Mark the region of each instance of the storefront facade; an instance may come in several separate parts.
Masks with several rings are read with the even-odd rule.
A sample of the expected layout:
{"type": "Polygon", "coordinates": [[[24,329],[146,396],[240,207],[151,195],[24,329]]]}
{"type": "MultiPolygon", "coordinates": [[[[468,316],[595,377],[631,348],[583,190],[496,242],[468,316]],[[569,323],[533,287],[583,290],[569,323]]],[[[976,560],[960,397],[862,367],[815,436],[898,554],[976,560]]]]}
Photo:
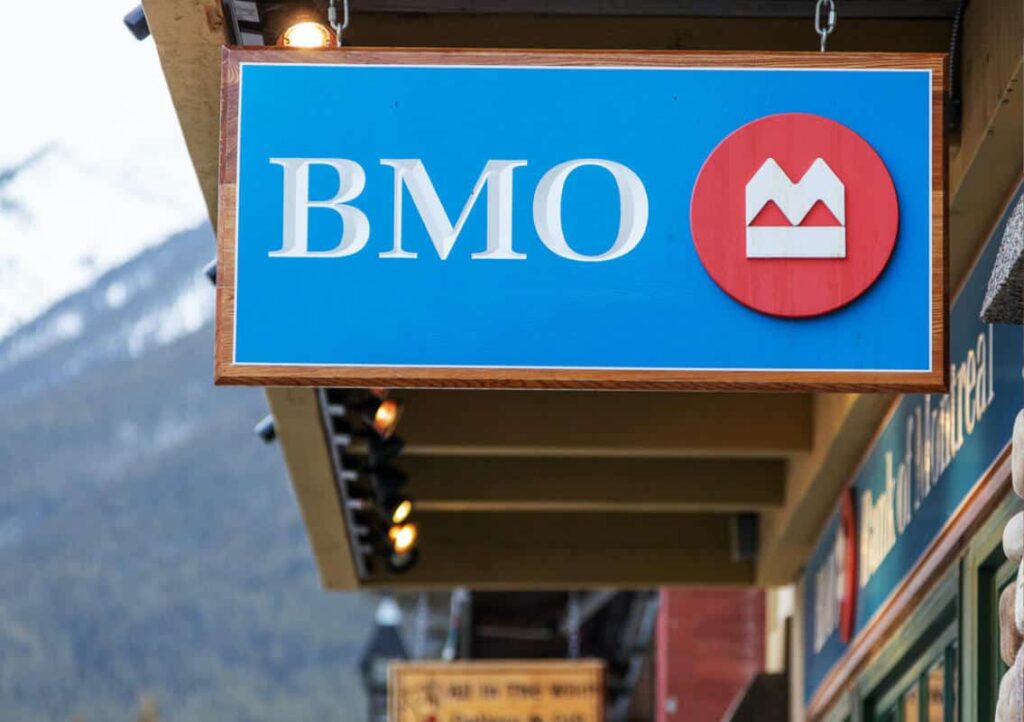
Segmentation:
{"type": "MultiPolygon", "coordinates": [[[[1014,508],[1009,467],[1011,429],[1022,402],[1022,327],[984,324],[978,319],[1009,212],[1021,198],[1022,106],[1020,100],[1023,23],[1020,0],[840,2],[839,26],[827,51],[873,65],[883,52],[945,54],[936,66],[938,157],[946,159],[925,173],[936,218],[948,232],[929,289],[947,290],[948,314],[929,328],[944,337],[927,350],[948,355],[948,392],[889,397],[873,386],[762,389],[716,386],[607,393],[548,377],[539,391],[489,389],[479,378],[298,376],[248,371],[232,381],[266,385],[271,427],[285,459],[324,589],[604,590],[666,586],[764,588],[768,637],[748,629],[747,649],[765,647],[764,675],[789,675],[791,720],[991,720],[1006,658],[999,653],[998,602],[1014,571],[1003,555],[999,539],[1014,508]],[[400,467],[416,505],[419,562],[394,570],[370,542],[358,478],[383,448],[400,467]],[[405,443],[372,448],[367,420],[385,399],[404,408],[398,431],[405,443]]],[[[812,27],[813,2],[512,2],[416,0],[355,4],[344,50],[325,49],[326,56],[399,56],[401,47],[430,48],[423,58],[459,54],[458,48],[580,49],[657,52],[729,50],[748,52],[741,65],[761,62],[751,51],[815,51],[789,58],[804,70],[821,61],[812,27]]],[[[243,74],[229,59],[300,51],[270,49],[303,10],[323,20],[326,2],[144,0],[145,10],[212,218],[231,219],[238,192],[234,134],[220,135],[222,85],[243,74]]],[[[320,334],[301,334],[290,318],[264,340],[273,345],[292,332],[304,344],[314,335],[346,352],[388,340],[399,305],[382,314],[371,283],[348,297],[325,292],[317,307],[333,308],[320,334]],[[362,326],[348,323],[354,308],[362,326]]],[[[397,167],[385,148],[359,166],[373,177],[370,189],[386,207],[397,167]]],[[[813,95],[814,103],[855,105],[884,127],[886,106],[833,86],[813,95]]],[[[641,349],[666,328],[640,312],[617,352],[641,349]]],[[[221,254],[215,281],[224,300],[232,299],[237,256],[221,254]]],[[[263,98],[266,107],[291,96],[290,112],[316,108],[320,91],[296,100],[286,84],[263,98]]],[[[479,166],[448,194],[441,193],[455,222],[479,166]]],[[[486,253],[485,223],[477,216],[477,237],[460,240],[459,253],[486,253]]],[[[819,353],[848,352],[858,339],[829,344],[819,337],[803,346],[819,353]]],[[[528,261],[561,264],[578,263],[535,244],[528,261]]],[[[445,264],[416,221],[422,260],[445,264]]],[[[543,176],[556,160],[589,157],[590,149],[517,170],[543,176]]],[[[666,719],[688,719],[689,707],[677,701],[656,711],[666,719]]],[[[255,225],[259,244],[281,230],[277,217],[255,225]]],[[[910,289],[885,302],[901,313],[900,302],[930,305],[910,289]]],[[[685,118],[715,91],[684,94],[685,118]]],[[[263,261],[292,268],[307,261],[281,258],[282,245],[263,261]]],[[[420,322],[395,335],[400,352],[424,350],[405,342],[420,322]]],[[[727,323],[727,339],[749,351],[750,338],[727,323]]],[[[220,376],[236,360],[220,336],[220,376]]],[[[276,187],[253,207],[262,212],[281,199],[276,187]]],[[[375,233],[395,227],[393,216],[374,215],[375,233]]],[[[682,667],[682,650],[661,660],[664,671],[682,667]]],[[[697,350],[704,336],[677,334],[680,345],[697,350]]],[[[688,214],[676,197],[651,206],[688,214]]],[[[525,333],[512,350],[525,353],[536,339],[525,333]]],[[[478,284],[477,291],[503,301],[493,285],[478,284]]],[[[263,315],[249,315],[250,329],[265,330],[263,315]]],[[[262,172],[284,173],[282,165],[263,162],[262,172]]],[[[303,132],[288,131],[285,140],[306,143],[303,132]]],[[[221,327],[237,320],[223,304],[221,327]]],[[[268,276],[266,298],[281,284],[268,276]]],[[[647,270],[628,276],[642,287],[647,270]]],[[[535,218],[515,231],[533,233],[535,218]]],[[[320,153],[289,149],[296,158],[320,153]]],[[[480,306],[471,295],[459,308],[480,306]]]]}
{"type": "Polygon", "coordinates": [[[1017,188],[951,306],[950,394],[910,395],[897,399],[844,491],[811,556],[801,580],[797,649],[803,663],[792,681],[807,715],[817,719],[910,722],[994,719],[999,682],[1008,667],[1000,654],[998,603],[1002,592],[1016,578],[1016,564],[1007,560],[1002,547],[1003,529],[1021,504],[1010,488],[1010,437],[1024,391],[1021,374],[1022,331],[1018,325],[985,324],[979,318],[988,283],[1007,225],[1023,194],[1017,188]]]}

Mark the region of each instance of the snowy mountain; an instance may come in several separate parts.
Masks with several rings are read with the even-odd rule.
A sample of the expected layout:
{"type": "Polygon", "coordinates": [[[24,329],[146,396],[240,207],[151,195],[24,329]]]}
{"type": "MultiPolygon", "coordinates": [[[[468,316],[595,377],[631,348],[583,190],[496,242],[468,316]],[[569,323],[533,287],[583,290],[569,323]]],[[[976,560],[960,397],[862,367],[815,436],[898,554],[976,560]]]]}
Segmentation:
{"type": "Polygon", "coordinates": [[[189,207],[195,194],[194,181],[165,188],[151,187],[132,175],[128,166],[117,172],[94,164],[63,144],[47,144],[0,170],[0,337],[33,318],[60,298],[93,284],[100,275],[167,237],[169,229],[180,228],[182,217],[198,220],[189,207]],[[182,189],[176,194],[170,191],[175,187],[182,189]]]}
{"type": "Polygon", "coordinates": [[[59,19],[52,4],[36,2],[0,2],[0,27],[11,29],[0,48],[0,96],[3,100],[0,142],[0,336],[30,320],[58,300],[91,284],[96,278],[173,234],[206,220],[206,212],[153,42],[138,42],[124,27],[122,17],[135,3],[122,0],[59,3],[59,19]],[[40,46],[40,33],[58,23],[60,42],[40,46]]]}
{"type": "Polygon", "coordinates": [[[372,621],[373,599],[321,591],[279,449],[259,443],[251,428],[267,409],[261,390],[216,388],[212,385],[213,289],[200,270],[213,254],[212,232],[205,225],[174,236],[109,270],[0,341],[0,653],[0,720],[131,720],[143,694],[156,699],[162,720],[174,722],[362,720],[364,705],[355,665],[372,621]]]}
{"type": "MultiPolygon", "coordinates": [[[[97,367],[129,359],[138,359],[154,348],[167,345],[199,330],[213,321],[214,289],[200,271],[214,252],[213,237],[207,225],[177,235],[95,279],[91,286],[56,303],[43,314],[0,340],[0,378],[7,382],[0,386],[0,404],[25,399],[46,389],[53,388],[97,367]]],[[[196,378],[193,382],[210,384],[210,378],[196,378]]]]}

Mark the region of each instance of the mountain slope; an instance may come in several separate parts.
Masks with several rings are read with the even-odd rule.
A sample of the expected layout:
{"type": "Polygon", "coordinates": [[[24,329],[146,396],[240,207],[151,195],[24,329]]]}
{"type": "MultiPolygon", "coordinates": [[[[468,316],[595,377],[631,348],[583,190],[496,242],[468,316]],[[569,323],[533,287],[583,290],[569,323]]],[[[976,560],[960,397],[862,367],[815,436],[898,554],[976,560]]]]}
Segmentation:
{"type": "Polygon", "coordinates": [[[371,625],[373,606],[370,598],[321,592],[278,448],[261,445],[250,428],[267,410],[260,390],[220,389],[212,387],[212,289],[199,272],[213,249],[208,228],[177,235],[102,277],[93,286],[66,299],[0,343],[0,639],[0,720],[130,720],[140,694],[154,695],[164,721],[190,721],[363,719],[363,699],[354,665],[371,625]]]}

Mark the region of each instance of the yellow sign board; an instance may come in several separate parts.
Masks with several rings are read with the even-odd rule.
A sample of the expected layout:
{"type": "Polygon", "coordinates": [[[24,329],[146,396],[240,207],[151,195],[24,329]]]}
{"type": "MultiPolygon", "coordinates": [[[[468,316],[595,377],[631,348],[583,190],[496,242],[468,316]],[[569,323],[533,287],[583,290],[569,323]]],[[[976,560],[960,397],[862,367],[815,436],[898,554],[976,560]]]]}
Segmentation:
{"type": "Polygon", "coordinates": [[[571,661],[525,660],[521,661],[484,661],[445,663],[396,663],[391,666],[389,674],[389,722],[602,722],[604,713],[604,662],[590,660],[571,661]]]}

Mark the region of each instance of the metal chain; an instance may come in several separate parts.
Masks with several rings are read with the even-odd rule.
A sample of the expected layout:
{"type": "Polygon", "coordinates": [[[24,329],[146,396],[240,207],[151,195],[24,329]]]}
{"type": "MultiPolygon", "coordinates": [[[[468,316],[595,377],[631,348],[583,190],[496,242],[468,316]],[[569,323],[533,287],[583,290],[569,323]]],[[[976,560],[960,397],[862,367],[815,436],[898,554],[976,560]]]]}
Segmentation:
{"type": "Polygon", "coordinates": [[[825,53],[828,37],[835,30],[837,15],[835,0],[817,0],[815,11],[815,29],[820,38],[820,51],[825,53]],[[824,14],[827,21],[823,26],[822,22],[824,14]]]}
{"type": "Polygon", "coordinates": [[[328,21],[335,33],[337,47],[343,46],[343,33],[349,24],[349,4],[348,0],[342,0],[343,8],[343,17],[342,22],[338,23],[336,3],[336,0],[330,0],[328,10],[328,21]]]}

